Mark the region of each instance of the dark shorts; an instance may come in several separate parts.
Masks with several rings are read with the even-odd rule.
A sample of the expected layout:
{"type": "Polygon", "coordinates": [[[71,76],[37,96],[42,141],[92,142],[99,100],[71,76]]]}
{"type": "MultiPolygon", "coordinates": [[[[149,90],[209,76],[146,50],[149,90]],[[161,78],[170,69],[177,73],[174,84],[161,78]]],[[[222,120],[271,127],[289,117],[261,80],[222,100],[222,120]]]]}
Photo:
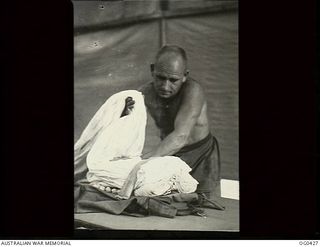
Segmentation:
{"type": "Polygon", "coordinates": [[[218,184],[220,180],[220,161],[218,143],[215,137],[210,134],[205,138],[198,142],[184,147],[174,155],[180,158],[188,164],[192,169],[191,174],[199,183],[197,188],[197,192],[202,193],[214,193],[218,184]],[[217,156],[213,155],[216,150],[217,156]]]}

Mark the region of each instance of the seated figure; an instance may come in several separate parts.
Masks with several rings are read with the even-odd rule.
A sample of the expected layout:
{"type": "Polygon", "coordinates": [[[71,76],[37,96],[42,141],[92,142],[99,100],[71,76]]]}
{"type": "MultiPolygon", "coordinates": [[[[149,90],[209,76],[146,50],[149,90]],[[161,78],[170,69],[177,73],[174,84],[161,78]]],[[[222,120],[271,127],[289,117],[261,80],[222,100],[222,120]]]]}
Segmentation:
{"type": "MultiPolygon", "coordinates": [[[[216,139],[211,135],[207,113],[207,103],[205,97],[204,90],[200,84],[189,76],[186,53],[181,47],[168,45],[161,48],[156,56],[155,61],[151,66],[152,81],[140,87],[139,92],[132,90],[122,92],[117,105],[113,102],[113,95],[97,113],[83,133],[80,139],[75,146],[75,164],[79,164],[83,157],[88,154],[86,161],[89,171],[87,177],[90,182],[98,181],[94,176],[103,177],[104,171],[97,165],[111,160],[105,158],[105,147],[109,145],[115,146],[119,141],[129,143],[133,153],[129,155],[118,154],[110,155],[112,160],[122,164],[122,169],[112,175],[117,176],[118,181],[111,185],[101,181],[94,186],[110,191],[112,187],[116,192],[125,185],[125,190],[130,191],[138,184],[139,164],[147,160],[164,157],[178,157],[179,161],[191,168],[190,174],[199,183],[195,191],[212,199],[217,192],[215,191],[220,179],[220,162],[214,162],[212,155],[217,143],[216,139]],[[160,131],[161,142],[155,149],[141,157],[144,140],[146,119],[146,108],[151,115],[160,131]],[[106,125],[113,130],[108,132],[118,134],[111,139],[105,130],[106,125]],[[109,107],[115,109],[112,113],[108,114],[104,111],[109,107]],[[139,130],[139,138],[132,133],[132,129],[139,130]],[[136,178],[126,183],[132,176],[136,178]],[[110,120],[116,120],[113,126],[110,120]],[[120,131],[119,126],[124,126],[120,131]],[[146,106],[141,107],[141,103],[146,106]]],[[[86,172],[86,166],[75,166],[75,180],[79,174],[86,172]]],[[[129,195],[123,191],[119,195],[129,195]]]]}

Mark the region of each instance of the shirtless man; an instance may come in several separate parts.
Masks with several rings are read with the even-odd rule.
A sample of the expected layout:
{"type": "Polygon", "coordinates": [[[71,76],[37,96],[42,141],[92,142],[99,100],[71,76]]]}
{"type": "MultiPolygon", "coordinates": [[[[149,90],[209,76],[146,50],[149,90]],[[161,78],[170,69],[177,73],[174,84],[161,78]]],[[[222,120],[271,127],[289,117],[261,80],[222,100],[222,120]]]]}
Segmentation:
{"type": "MultiPolygon", "coordinates": [[[[155,149],[148,153],[143,155],[144,159],[161,156],[174,155],[179,157],[187,163],[192,169],[191,174],[199,183],[197,192],[204,192],[208,197],[212,196],[215,184],[219,179],[219,168],[213,161],[211,155],[215,145],[214,139],[210,133],[207,112],[207,104],[203,89],[198,82],[188,76],[187,59],[185,51],[181,48],[177,46],[164,46],[158,53],[155,60],[155,64],[151,64],[151,70],[153,81],[143,86],[139,89],[143,94],[145,98],[145,103],[149,112],[160,131],[161,142],[155,149]]],[[[122,115],[127,115],[134,106],[134,99],[130,98],[126,98],[126,105],[122,115]]]]}

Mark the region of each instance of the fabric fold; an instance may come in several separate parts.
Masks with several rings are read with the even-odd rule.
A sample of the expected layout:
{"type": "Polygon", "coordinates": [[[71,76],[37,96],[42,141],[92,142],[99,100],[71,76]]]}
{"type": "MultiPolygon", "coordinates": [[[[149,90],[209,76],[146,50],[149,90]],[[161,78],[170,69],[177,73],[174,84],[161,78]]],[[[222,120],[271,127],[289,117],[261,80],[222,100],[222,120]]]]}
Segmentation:
{"type": "Polygon", "coordinates": [[[189,173],[191,169],[186,163],[179,158],[173,156],[155,157],[142,161],[141,156],[145,139],[145,131],[147,120],[146,108],[144,102],[144,98],[141,92],[134,90],[126,90],[113,95],[107,100],[97,112],[83,132],[80,138],[75,145],[75,169],[85,159],[88,170],[86,177],[89,183],[97,183],[101,182],[107,186],[120,189],[120,198],[127,199],[131,196],[133,191],[135,196],[157,196],[169,194],[173,191],[177,191],[181,193],[190,193],[195,191],[198,183],[189,173]],[[121,117],[125,104],[126,97],[132,97],[135,102],[134,106],[129,115],[121,117]]]}

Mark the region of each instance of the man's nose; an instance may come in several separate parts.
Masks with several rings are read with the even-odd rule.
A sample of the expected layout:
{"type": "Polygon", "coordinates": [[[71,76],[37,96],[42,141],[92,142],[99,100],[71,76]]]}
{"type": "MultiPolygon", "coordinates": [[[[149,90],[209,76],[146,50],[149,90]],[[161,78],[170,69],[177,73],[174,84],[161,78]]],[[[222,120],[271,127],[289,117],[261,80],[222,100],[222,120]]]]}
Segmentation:
{"type": "Polygon", "coordinates": [[[163,90],[169,90],[170,88],[170,81],[169,80],[165,80],[162,85],[163,90]]]}

